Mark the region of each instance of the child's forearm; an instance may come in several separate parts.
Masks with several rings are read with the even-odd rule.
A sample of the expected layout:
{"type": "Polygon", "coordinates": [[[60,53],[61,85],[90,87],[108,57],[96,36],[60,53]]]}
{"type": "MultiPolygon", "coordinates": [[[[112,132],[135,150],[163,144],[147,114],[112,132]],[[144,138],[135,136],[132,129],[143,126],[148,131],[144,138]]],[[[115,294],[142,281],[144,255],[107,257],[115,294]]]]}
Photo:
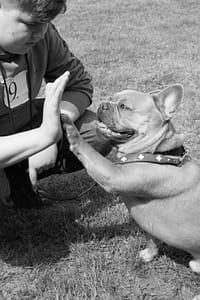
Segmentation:
{"type": "Polygon", "coordinates": [[[14,164],[40,151],[41,151],[51,145],[55,142],[51,137],[50,139],[46,133],[45,135],[45,131],[40,127],[32,130],[7,136],[0,137],[0,168],[4,168],[12,164],[14,164]]]}
{"type": "Polygon", "coordinates": [[[60,104],[60,108],[61,114],[67,114],[74,123],[84,112],[90,104],[89,98],[84,93],[68,91],[63,94],[62,99],[63,99],[60,104]]]}

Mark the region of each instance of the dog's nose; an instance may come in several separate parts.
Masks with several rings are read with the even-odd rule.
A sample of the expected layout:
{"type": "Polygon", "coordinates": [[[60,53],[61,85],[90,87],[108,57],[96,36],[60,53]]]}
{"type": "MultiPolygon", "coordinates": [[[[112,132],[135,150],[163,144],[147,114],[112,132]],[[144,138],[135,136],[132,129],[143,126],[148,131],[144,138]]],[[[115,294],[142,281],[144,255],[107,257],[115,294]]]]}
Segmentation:
{"type": "Polygon", "coordinates": [[[100,109],[103,110],[108,110],[109,109],[108,104],[107,102],[104,102],[100,104],[100,109]]]}

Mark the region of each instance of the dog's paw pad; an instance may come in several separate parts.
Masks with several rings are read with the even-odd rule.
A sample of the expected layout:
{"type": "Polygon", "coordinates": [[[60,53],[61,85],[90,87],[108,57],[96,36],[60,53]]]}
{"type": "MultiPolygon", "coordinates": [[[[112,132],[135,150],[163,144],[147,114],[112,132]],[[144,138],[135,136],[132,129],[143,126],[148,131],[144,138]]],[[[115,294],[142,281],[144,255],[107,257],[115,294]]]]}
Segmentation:
{"type": "Polygon", "coordinates": [[[70,145],[70,149],[73,153],[74,152],[79,148],[80,141],[81,139],[78,132],[77,131],[74,131],[70,132],[69,134],[69,131],[67,136],[68,140],[68,141],[70,145]]]}
{"type": "Polygon", "coordinates": [[[191,260],[189,263],[189,265],[192,271],[196,273],[200,273],[200,260],[196,261],[195,260],[191,260]]]}
{"type": "Polygon", "coordinates": [[[155,256],[157,255],[157,251],[153,251],[149,248],[145,248],[147,249],[142,250],[139,252],[139,256],[144,262],[148,262],[152,261],[155,256]]]}

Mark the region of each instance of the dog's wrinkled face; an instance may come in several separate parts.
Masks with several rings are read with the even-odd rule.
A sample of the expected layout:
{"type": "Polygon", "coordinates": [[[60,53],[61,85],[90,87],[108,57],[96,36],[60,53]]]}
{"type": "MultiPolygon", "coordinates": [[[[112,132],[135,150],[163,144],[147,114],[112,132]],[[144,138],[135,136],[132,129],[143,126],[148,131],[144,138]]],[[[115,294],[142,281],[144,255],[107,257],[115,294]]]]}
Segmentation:
{"type": "Polygon", "coordinates": [[[102,136],[111,140],[116,141],[116,143],[123,143],[135,138],[142,134],[144,134],[150,129],[149,127],[159,126],[162,122],[161,116],[158,110],[155,110],[155,107],[152,96],[141,93],[134,91],[129,90],[125,90],[114,95],[112,102],[104,102],[99,106],[98,111],[98,116],[99,122],[97,125],[97,129],[101,132],[102,136]]]}
{"type": "Polygon", "coordinates": [[[146,142],[147,139],[153,138],[172,116],[176,110],[182,98],[183,90],[181,85],[176,84],[167,88],[160,92],[147,94],[132,90],[124,90],[114,95],[112,101],[104,102],[99,106],[97,114],[99,122],[97,124],[97,133],[104,139],[109,139],[112,143],[117,144],[131,143],[133,145],[139,142],[146,142]]]}

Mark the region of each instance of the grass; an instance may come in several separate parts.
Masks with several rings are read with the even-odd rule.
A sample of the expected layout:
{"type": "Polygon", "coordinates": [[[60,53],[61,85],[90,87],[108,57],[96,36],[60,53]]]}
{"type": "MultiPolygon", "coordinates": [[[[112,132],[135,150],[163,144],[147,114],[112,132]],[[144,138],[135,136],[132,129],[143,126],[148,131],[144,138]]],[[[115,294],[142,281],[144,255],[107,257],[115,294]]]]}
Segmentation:
{"type": "MultiPolygon", "coordinates": [[[[39,210],[19,210],[15,211],[1,208],[0,231],[0,299],[5,300],[37,299],[46,300],[78,299],[127,300],[189,300],[200,291],[200,276],[192,273],[188,267],[189,255],[179,250],[173,249],[164,244],[161,248],[160,254],[152,263],[144,264],[139,260],[138,253],[145,245],[146,240],[145,233],[131,220],[123,203],[114,195],[107,194],[100,187],[96,187],[80,199],[68,200],[71,196],[77,195],[94,183],[83,171],[71,175],[53,176],[41,181],[41,187],[49,189],[59,200],[51,203],[46,208],[39,210]]],[[[177,129],[185,133],[185,143],[193,157],[199,159],[200,139],[199,96],[200,72],[200,52],[199,27],[200,4],[194,0],[183,1],[179,0],[111,0],[75,0],[68,3],[68,13],[54,20],[59,30],[73,51],[83,62],[93,77],[93,84],[95,89],[93,109],[95,110],[102,99],[106,99],[119,90],[127,88],[137,89],[145,92],[178,82],[183,84],[185,91],[184,100],[174,120],[177,129]]]]}

